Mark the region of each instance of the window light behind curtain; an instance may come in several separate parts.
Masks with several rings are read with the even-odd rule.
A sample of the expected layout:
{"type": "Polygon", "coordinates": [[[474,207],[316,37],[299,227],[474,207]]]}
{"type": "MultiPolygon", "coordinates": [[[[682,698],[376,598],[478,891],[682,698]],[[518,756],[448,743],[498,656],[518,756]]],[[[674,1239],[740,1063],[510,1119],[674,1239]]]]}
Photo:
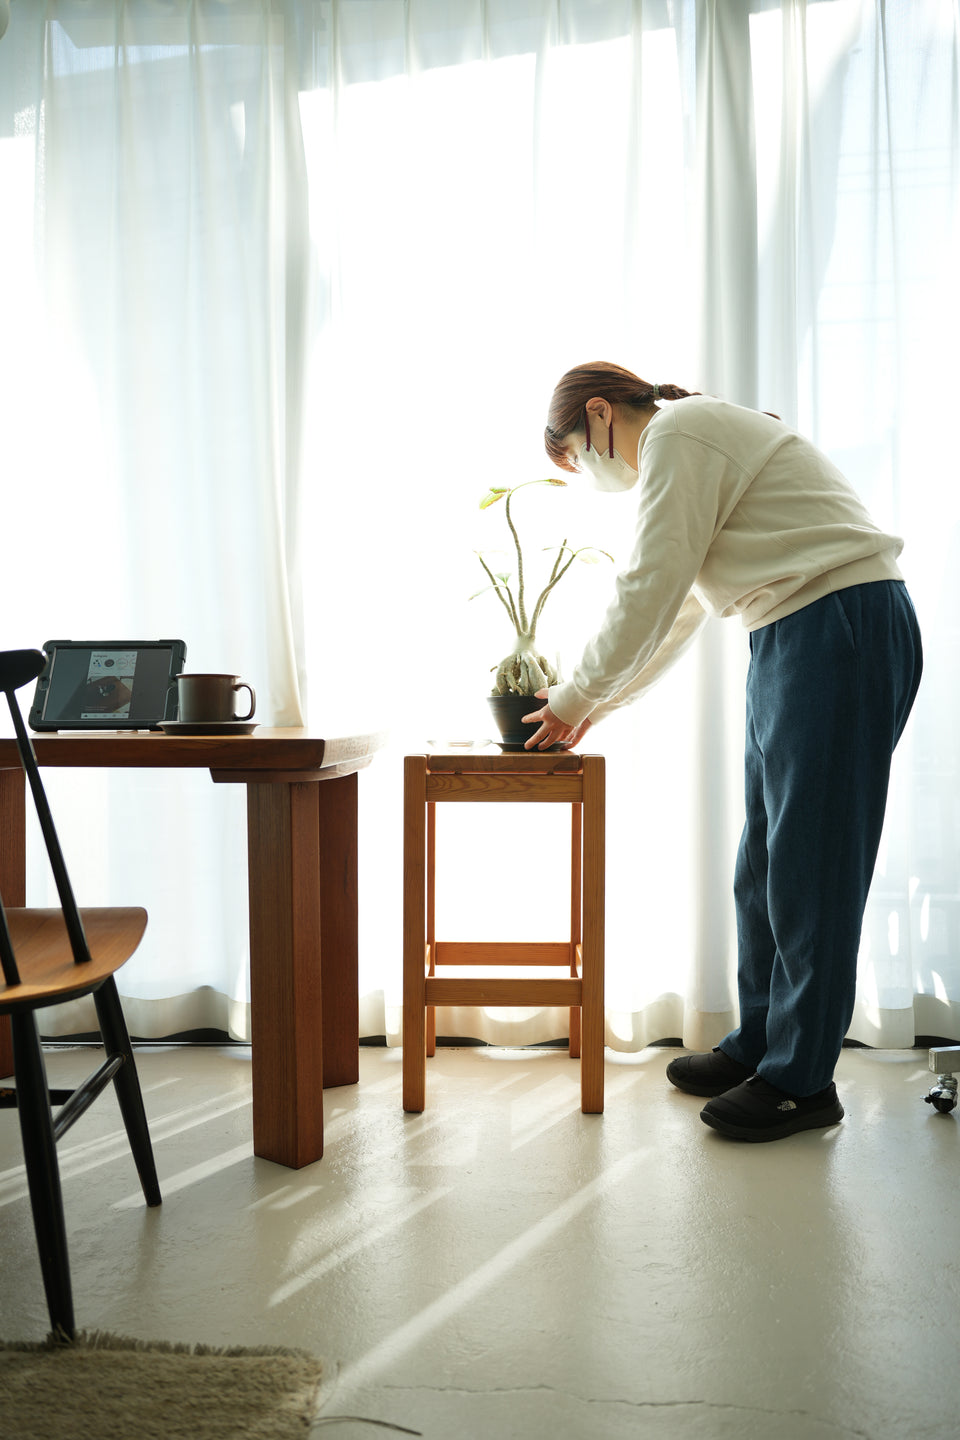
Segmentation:
{"type": "MultiPolygon", "coordinates": [[[[509,637],[471,552],[504,545],[501,514],[476,508],[486,488],[551,474],[539,440],[551,386],[568,365],[596,357],[779,414],[812,436],[846,471],[880,522],[906,537],[903,565],[924,626],[928,668],[915,716],[897,755],[887,829],[864,934],[860,999],[851,1036],[872,1044],[909,1045],[916,1034],[960,1035],[957,825],[957,485],[946,434],[955,381],[958,125],[956,7],[948,0],[877,4],[850,0],[689,0],[321,0],[16,4],[0,53],[0,248],[10,320],[0,335],[9,524],[25,537],[39,509],[47,544],[42,584],[23,542],[3,575],[2,644],[33,644],[63,634],[182,634],[191,667],[236,668],[257,685],[263,722],[390,729],[391,745],[361,778],[361,1031],[398,1038],[400,983],[400,755],[427,743],[490,733],[483,695],[509,637]]],[[[652,695],[590,735],[608,757],[608,1042],[624,1050],[677,1034],[694,1047],[714,1045],[733,1021],[736,966],[730,879],[739,827],[745,637],[734,622],[715,623],[652,695]]],[[[155,1036],[209,1024],[247,1035],[242,793],[195,776],[50,774],[54,798],[84,900],[140,901],[152,914],[146,943],[122,975],[134,1032],[155,1036]]],[[[548,814],[453,809],[442,821],[439,927],[452,938],[560,938],[566,842],[548,814]]],[[[516,515],[535,550],[566,537],[626,555],[635,501],[581,493],[576,484],[519,496],[516,515]]],[[[570,665],[602,614],[613,572],[577,566],[545,611],[540,637],[570,665]]],[[[440,1014],[440,1032],[522,1044],[563,1034],[562,1015],[496,1011],[440,1014]]],[[[72,1012],[51,1017],[49,1030],[78,1028],[72,1012]]]]}

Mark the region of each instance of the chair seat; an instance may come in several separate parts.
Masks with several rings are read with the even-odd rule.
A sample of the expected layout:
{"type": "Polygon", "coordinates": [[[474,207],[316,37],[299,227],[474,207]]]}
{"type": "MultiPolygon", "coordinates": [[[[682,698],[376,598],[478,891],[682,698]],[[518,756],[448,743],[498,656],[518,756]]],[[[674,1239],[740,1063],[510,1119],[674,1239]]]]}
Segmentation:
{"type": "Polygon", "coordinates": [[[0,1014],[11,1013],[20,1007],[35,1008],[38,1003],[52,1004],[89,992],[118,970],[132,955],[142,939],[147,923],[147,911],[138,907],[81,908],[80,912],[91,956],[90,961],[77,964],[74,960],[62,911],[58,908],[8,907],[5,913],[21,978],[19,986],[0,983],[0,1014]]]}

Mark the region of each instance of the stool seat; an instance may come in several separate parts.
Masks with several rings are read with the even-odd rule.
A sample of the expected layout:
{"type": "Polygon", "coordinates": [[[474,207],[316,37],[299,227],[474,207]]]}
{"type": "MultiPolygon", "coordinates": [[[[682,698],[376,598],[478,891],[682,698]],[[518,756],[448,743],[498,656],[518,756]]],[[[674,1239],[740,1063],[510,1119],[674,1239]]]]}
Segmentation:
{"type": "Polygon", "coordinates": [[[581,1061],[581,1108],[584,1113],[603,1112],[605,812],[605,767],[603,757],[566,753],[484,751],[406,756],[404,786],[403,1109],[416,1113],[425,1109],[426,1057],[435,1053],[435,1006],[440,1005],[492,1007],[561,1006],[570,1010],[570,1054],[581,1061]],[[571,805],[570,940],[555,942],[481,942],[437,940],[435,922],[436,805],[448,803],[558,803],[571,805]],[[503,975],[503,969],[533,971],[523,975],[503,975]],[[472,967],[499,972],[471,975],[472,967]]]}

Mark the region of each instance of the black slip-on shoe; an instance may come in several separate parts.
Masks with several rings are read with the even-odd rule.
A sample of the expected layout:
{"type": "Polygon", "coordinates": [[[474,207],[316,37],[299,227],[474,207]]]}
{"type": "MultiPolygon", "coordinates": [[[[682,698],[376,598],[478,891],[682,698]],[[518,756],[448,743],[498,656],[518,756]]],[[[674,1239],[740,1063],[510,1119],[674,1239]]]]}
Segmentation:
{"type": "Polygon", "coordinates": [[[674,1086],[687,1093],[699,1096],[719,1096],[753,1075],[754,1070],[730,1057],[716,1047],[712,1052],[682,1056],[672,1061],[666,1069],[666,1076],[674,1086]]]}
{"type": "Polygon", "coordinates": [[[770,1141],[786,1137],[804,1130],[833,1126],[842,1120],[844,1113],[833,1082],[824,1090],[807,1097],[790,1096],[765,1081],[757,1074],[748,1080],[709,1102],[701,1112],[701,1120],[726,1137],[754,1142],[770,1141]]]}

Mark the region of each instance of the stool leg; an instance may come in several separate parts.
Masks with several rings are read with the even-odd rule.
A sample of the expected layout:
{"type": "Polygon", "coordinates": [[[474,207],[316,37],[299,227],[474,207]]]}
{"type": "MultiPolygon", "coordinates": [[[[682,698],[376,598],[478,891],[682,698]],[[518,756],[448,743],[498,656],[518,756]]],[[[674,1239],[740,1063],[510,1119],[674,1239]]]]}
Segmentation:
{"type": "Polygon", "coordinates": [[[420,1112],[424,1109],[426,1068],[425,990],[426,937],[425,914],[426,849],[426,756],[406,756],[404,764],[403,989],[403,1040],[402,1073],[403,1107],[405,1111],[420,1112]]]}
{"type": "MultiPolygon", "coordinates": [[[[429,802],[426,807],[427,815],[427,846],[426,857],[427,941],[430,956],[428,974],[432,977],[436,972],[435,958],[436,953],[435,900],[436,822],[436,802],[429,802]]],[[[436,1051],[436,1007],[429,1005],[426,1009],[426,1056],[433,1057],[436,1051]]]]}
{"type": "Polygon", "coordinates": [[[585,756],[583,760],[583,936],[582,1007],[581,1109],[585,1113],[602,1113],[604,1105],[604,926],[605,902],[605,773],[603,757],[585,756]]]}
{"type": "MultiPolygon", "coordinates": [[[[570,957],[570,973],[573,978],[578,976],[576,949],[582,938],[582,804],[575,803],[571,807],[572,818],[571,827],[571,904],[570,927],[571,944],[570,957]]],[[[569,1054],[571,1059],[579,1059],[581,1055],[581,1010],[578,1005],[569,1009],[569,1054]]]]}

